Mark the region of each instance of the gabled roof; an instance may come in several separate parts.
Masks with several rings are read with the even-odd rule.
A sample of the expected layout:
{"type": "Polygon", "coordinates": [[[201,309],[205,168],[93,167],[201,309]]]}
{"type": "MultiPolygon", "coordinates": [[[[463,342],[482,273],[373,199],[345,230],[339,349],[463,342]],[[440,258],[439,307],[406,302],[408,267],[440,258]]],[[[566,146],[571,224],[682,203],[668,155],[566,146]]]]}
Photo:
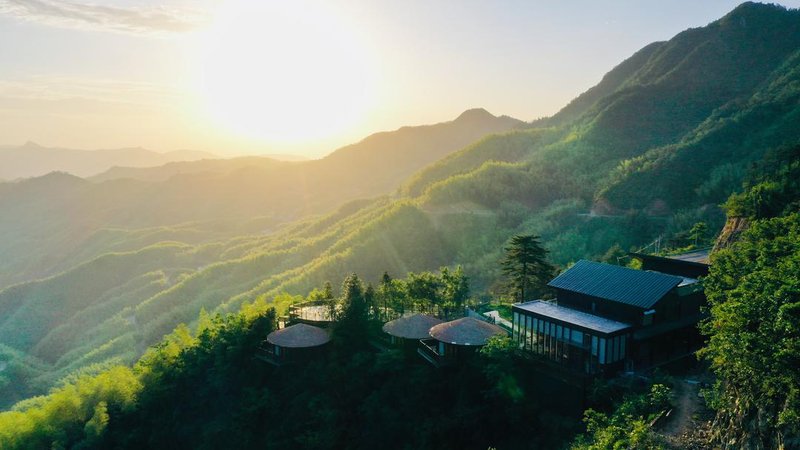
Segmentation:
{"type": "Polygon", "coordinates": [[[417,313],[409,316],[405,316],[386,323],[383,327],[383,331],[390,335],[406,339],[422,339],[430,337],[429,332],[432,327],[443,322],[442,320],[426,315],[417,313]]]}
{"type": "Polygon", "coordinates": [[[430,329],[430,336],[439,341],[456,345],[474,345],[478,346],[485,345],[491,336],[507,336],[507,332],[499,326],[470,317],[466,317],[452,321],[439,324],[430,329]]]}
{"type": "Polygon", "coordinates": [[[326,331],[318,327],[300,323],[278,330],[274,331],[267,336],[267,341],[272,344],[280,347],[293,348],[304,348],[320,346],[330,341],[330,336],[326,331]]]}
{"type": "Polygon", "coordinates": [[[649,309],[670,291],[681,283],[683,278],[656,272],[637,270],[613,265],[581,260],[547,284],[552,287],[579,293],[625,304],[645,309],[649,309]]]}
{"type": "Polygon", "coordinates": [[[537,315],[557,320],[580,328],[605,334],[610,334],[631,328],[631,325],[602,317],[585,312],[561,306],[549,301],[537,300],[513,305],[514,307],[522,310],[531,312],[537,315]]]}

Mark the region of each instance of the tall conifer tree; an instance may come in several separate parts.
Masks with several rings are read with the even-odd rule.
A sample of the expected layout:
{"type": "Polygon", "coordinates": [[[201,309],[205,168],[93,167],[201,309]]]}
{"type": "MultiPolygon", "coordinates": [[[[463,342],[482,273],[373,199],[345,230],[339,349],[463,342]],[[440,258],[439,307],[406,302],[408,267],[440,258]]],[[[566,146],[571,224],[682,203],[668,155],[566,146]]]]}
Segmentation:
{"type": "Polygon", "coordinates": [[[555,269],[546,259],[548,252],[540,243],[538,236],[530,235],[517,235],[512,237],[509,244],[505,249],[506,255],[501,264],[503,272],[508,279],[509,285],[516,300],[522,302],[533,296],[540,296],[546,292],[546,284],[553,276],[555,269]]]}

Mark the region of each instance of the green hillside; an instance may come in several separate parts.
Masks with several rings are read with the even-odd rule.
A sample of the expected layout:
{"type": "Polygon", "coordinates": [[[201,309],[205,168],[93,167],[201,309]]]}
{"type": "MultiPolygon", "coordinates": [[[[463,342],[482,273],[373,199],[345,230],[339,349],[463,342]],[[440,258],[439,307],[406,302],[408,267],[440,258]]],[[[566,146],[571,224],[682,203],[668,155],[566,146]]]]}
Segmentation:
{"type": "Polygon", "coordinates": [[[721,228],[725,217],[718,205],[741,187],[748,165],[779,144],[800,141],[796,115],[800,86],[797,82],[800,14],[774,6],[745,4],[705,28],[687,30],[667,42],[650,45],[624,62],[553,118],[519,129],[514,119],[496,118],[483,111],[469,111],[454,122],[376,135],[318,161],[241,168],[230,172],[179,174],[158,182],[124,179],[96,183],[59,174],[0,187],[1,231],[13,237],[0,243],[17,259],[2,262],[5,282],[27,280],[0,292],[0,306],[26,319],[0,322],[0,342],[9,347],[0,356],[17,370],[5,373],[4,406],[23,395],[42,392],[60,377],[82,367],[94,372],[112,364],[129,364],[180,323],[195,323],[201,310],[233,312],[252,302],[273,303],[281,309],[296,296],[353,272],[374,283],[387,270],[392,276],[462,264],[476,296],[502,296],[498,261],[507,238],[518,233],[540,234],[555,264],[565,265],[580,258],[602,259],[609,253],[643,247],[660,235],[673,248],[689,245],[684,235],[695,223],[706,222],[715,231],[721,228]],[[111,261],[119,265],[106,277],[100,269],[111,261]],[[30,283],[31,274],[44,279],[30,283]]]}
{"type": "Polygon", "coordinates": [[[347,201],[390,193],[415,171],[488,134],[520,126],[521,122],[508,117],[496,117],[483,110],[469,110],[453,121],[425,126],[405,127],[395,131],[375,134],[358,143],[341,148],[323,159],[299,162],[283,162],[265,158],[242,158],[169,164],[161,167],[112,171],[87,181],[64,173],[56,173],[16,183],[0,183],[0,233],[5,237],[0,243],[0,288],[16,283],[53,275],[110,251],[130,251],[165,240],[177,240],[190,244],[209,242],[246,234],[270,233],[280,224],[311,215],[329,212],[347,201]]]}

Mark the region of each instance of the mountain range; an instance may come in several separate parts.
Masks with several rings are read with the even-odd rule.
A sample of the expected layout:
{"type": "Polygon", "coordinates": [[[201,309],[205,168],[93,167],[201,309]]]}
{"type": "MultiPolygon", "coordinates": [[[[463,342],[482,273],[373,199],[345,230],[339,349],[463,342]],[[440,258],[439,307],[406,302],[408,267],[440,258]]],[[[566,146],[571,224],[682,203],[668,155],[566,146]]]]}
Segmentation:
{"type": "Polygon", "coordinates": [[[77,150],[73,149],[44,147],[34,142],[30,141],[21,146],[0,146],[0,180],[12,180],[40,176],[55,171],[67,172],[82,177],[95,175],[115,166],[123,166],[144,167],[161,165],[173,161],[188,161],[217,157],[211,153],[188,150],[182,150],[160,153],[141,148],[128,148],[104,150],[77,150]]]}
{"type": "Polygon", "coordinates": [[[540,235],[555,264],[566,265],[581,258],[601,259],[613,249],[637,249],[660,237],[680,247],[680,237],[699,221],[719,230],[725,218],[719,205],[740,188],[750,167],[771,150],[800,140],[800,11],[747,2],[708,26],[684,31],[668,41],[650,44],[610,71],[602,80],[551,117],[528,123],[471,109],[452,122],[380,133],[319,160],[300,162],[246,159],[176,163],[160,167],[107,172],[88,180],[60,173],[0,186],[1,253],[9,256],[0,263],[0,360],[7,362],[0,388],[2,404],[44,391],[62,377],[80,370],[93,372],[117,364],[129,364],[180,323],[195,323],[201,310],[229,312],[255,301],[273,302],[279,309],[315,288],[353,272],[374,282],[386,271],[393,275],[459,264],[465,268],[476,296],[500,295],[499,260],[508,237],[522,232],[540,235]]]}

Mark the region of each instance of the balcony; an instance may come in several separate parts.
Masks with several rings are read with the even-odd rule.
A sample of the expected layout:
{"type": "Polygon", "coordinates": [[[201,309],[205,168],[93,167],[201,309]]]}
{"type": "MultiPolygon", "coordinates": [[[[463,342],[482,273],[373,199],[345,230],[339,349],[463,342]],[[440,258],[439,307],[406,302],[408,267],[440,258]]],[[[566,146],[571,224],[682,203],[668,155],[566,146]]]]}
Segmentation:
{"type": "Polygon", "coordinates": [[[419,341],[419,345],[416,352],[424,359],[435,367],[440,368],[453,364],[453,359],[447,356],[440,354],[438,350],[439,342],[434,339],[424,339],[419,341]]]}
{"type": "Polygon", "coordinates": [[[255,355],[255,358],[275,366],[281,366],[287,363],[281,358],[275,354],[274,350],[274,346],[265,343],[259,347],[255,355]]]}

